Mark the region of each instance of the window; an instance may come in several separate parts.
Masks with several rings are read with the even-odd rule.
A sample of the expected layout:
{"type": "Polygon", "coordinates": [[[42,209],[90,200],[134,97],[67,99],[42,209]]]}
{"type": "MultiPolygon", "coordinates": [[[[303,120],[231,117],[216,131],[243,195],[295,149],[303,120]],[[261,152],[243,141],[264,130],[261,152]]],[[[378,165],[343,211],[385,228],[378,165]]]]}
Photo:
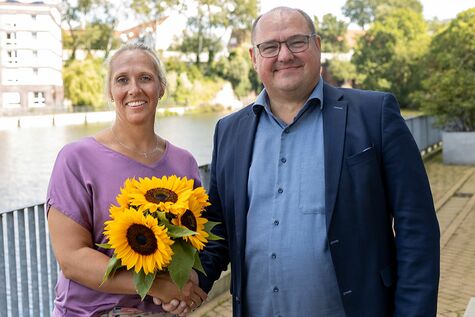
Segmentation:
{"type": "Polygon", "coordinates": [[[33,74],[34,76],[38,76],[38,68],[33,68],[33,74]]]}
{"type": "Polygon", "coordinates": [[[35,20],[36,22],[37,16],[36,14],[32,14],[31,16],[32,20],[35,20]]]}
{"type": "Polygon", "coordinates": [[[16,33],[14,32],[7,32],[6,34],[6,38],[5,45],[9,45],[9,46],[17,44],[16,43],[16,33]]]}
{"type": "Polygon", "coordinates": [[[32,32],[31,35],[32,33],[32,37],[35,41],[37,38],[37,32],[32,32]]]}
{"type": "Polygon", "coordinates": [[[20,101],[21,101],[20,94],[21,93],[15,92],[6,92],[2,94],[3,102],[3,107],[6,108],[18,108],[21,106],[20,101]]]}
{"type": "Polygon", "coordinates": [[[39,51],[35,50],[31,53],[33,53],[33,57],[36,57],[34,58],[38,57],[38,52],[39,51]]]}
{"type": "Polygon", "coordinates": [[[16,50],[7,50],[7,63],[12,64],[17,64],[18,62],[18,55],[16,50]]]}
{"type": "Polygon", "coordinates": [[[45,101],[44,92],[40,91],[33,91],[35,92],[30,92],[28,93],[29,97],[29,106],[32,107],[44,107],[45,105],[45,101]]]}

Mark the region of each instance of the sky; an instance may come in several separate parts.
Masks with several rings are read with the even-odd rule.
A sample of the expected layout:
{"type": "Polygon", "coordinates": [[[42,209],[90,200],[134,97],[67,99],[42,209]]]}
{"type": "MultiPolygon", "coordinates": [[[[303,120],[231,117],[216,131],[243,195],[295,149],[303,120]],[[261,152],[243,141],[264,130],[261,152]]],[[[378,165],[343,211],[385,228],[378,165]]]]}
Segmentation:
{"type": "MultiPolygon", "coordinates": [[[[324,14],[330,13],[336,16],[340,19],[347,19],[343,16],[341,8],[345,4],[346,0],[260,0],[261,6],[261,13],[265,12],[277,6],[287,6],[302,9],[311,16],[317,16],[320,20],[324,14]]],[[[436,17],[440,20],[455,18],[458,13],[472,7],[475,7],[475,0],[420,0],[423,6],[423,14],[426,19],[431,19],[436,17]]]]}

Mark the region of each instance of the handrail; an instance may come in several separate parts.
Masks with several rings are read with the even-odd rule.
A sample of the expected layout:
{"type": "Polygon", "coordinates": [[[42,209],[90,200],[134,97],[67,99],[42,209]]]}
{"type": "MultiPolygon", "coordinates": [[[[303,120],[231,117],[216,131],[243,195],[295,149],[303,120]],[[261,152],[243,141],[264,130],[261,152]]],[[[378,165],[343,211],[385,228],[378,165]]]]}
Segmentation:
{"type": "MultiPolygon", "coordinates": [[[[57,279],[59,268],[55,259],[49,239],[49,234],[45,214],[45,203],[40,203],[27,207],[8,211],[0,212],[0,281],[6,281],[0,283],[0,316],[11,317],[45,317],[50,316],[53,307],[54,289],[57,279]]],[[[406,123],[411,131],[422,154],[441,143],[441,132],[433,126],[434,119],[426,116],[420,116],[406,119],[406,123]]],[[[208,188],[209,180],[209,165],[200,166],[200,172],[204,188],[208,188]]]]}

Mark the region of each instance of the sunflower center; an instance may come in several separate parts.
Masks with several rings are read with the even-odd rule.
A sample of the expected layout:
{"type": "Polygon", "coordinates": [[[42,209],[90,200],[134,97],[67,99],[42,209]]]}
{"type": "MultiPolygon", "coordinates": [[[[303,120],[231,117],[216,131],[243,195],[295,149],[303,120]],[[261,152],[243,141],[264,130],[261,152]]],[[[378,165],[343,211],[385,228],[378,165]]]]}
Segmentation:
{"type": "Polygon", "coordinates": [[[153,231],[149,228],[143,225],[139,224],[133,224],[128,228],[127,233],[127,239],[128,243],[133,250],[138,253],[142,255],[150,255],[154,253],[158,248],[157,241],[153,231]]]}
{"type": "Polygon", "coordinates": [[[146,200],[150,202],[158,204],[158,203],[163,202],[170,202],[174,203],[178,201],[178,196],[174,191],[164,188],[155,188],[148,190],[145,195],[146,200]]]}
{"type": "Polygon", "coordinates": [[[188,210],[182,215],[181,219],[182,225],[193,231],[196,231],[197,227],[197,222],[195,217],[193,213],[189,210],[188,210]]]}

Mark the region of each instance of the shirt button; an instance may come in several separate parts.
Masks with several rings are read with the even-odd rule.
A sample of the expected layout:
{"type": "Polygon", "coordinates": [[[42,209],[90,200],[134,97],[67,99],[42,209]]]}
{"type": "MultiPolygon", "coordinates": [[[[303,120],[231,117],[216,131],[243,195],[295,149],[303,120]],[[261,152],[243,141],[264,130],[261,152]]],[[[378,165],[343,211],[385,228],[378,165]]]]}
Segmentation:
{"type": "Polygon", "coordinates": [[[275,226],[278,226],[279,225],[279,221],[277,220],[275,220],[274,223],[275,226]]]}
{"type": "Polygon", "coordinates": [[[281,158],[281,162],[284,163],[286,163],[287,159],[286,161],[286,158],[281,158]]]}
{"type": "Polygon", "coordinates": [[[279,194],[282,194],[283,193],[283,189],[281,188],[279,188],[278,191],[279,194]]]}
{"type": "Polygon", "coordinates": [[[272,253],[271,257],[272,259],[276,259],[276,254],[274,253],[272,253]]]}
{"type": "Polygon", "coordinates": [[[289,129],[287,127],[285,130],[284,128],[284,133],[288,134],[289,133],[289,129]]]}
{"type": "Polygon", "coordinates": [[[278,293],[279,292],[279,288],[278,287],[274,287],[273,291],[274,293],[278,293]]]}

